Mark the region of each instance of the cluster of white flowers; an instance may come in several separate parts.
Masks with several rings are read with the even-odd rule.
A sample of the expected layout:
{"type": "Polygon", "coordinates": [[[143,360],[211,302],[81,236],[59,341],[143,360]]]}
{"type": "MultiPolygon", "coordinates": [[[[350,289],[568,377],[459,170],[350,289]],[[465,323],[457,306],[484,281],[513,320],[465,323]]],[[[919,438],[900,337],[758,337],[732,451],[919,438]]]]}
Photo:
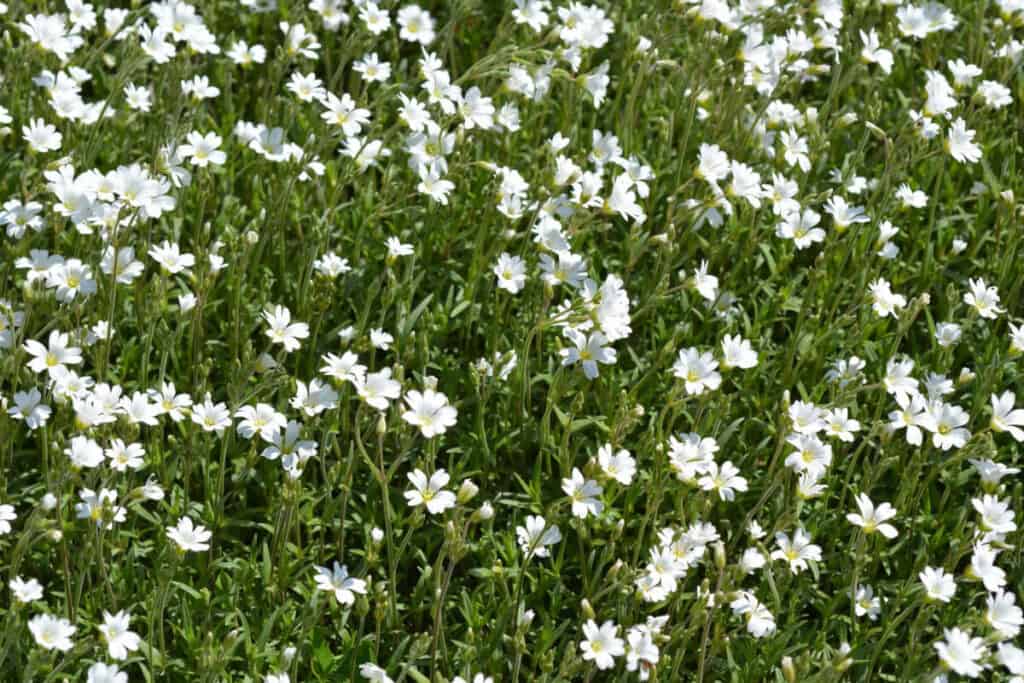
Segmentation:
{"type": "Polygon", "coordinates": [[[720,657],[734,680],[836,679],[852,670],[864,679],[1024,678],[1016,515],[1024,407],[1017,407],[1024,326],[1020,321],[1018,144],[1024,1],[678,0],[672,3],[559,0],[417,4],[411,0],[244,0],[211,4],[164,0],[123,8],[63,0],[0,6],[0,434],[0,553],[10,573],[0,678],[65,675],[99,683],[191,676],[284,683],[315,677],[483,682],[586,679],[619,666],[639,680],[676,680],[720,657]],[[220,613],[223,594],[271,597],[278,614],[220,613]],[[486,650],[509,647],[510,672],[480,670],[500,660],[486,650]],[[786,646],[763,648],[782,630],[786,646]]]}

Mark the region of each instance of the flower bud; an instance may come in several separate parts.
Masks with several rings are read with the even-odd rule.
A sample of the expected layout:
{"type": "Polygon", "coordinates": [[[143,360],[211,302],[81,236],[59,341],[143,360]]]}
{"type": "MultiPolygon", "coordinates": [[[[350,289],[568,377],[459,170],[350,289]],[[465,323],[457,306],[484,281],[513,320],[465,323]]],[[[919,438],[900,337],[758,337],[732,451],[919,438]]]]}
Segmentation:
{"type": "Polygon", "coordinates": [[[470,479],[465,479],[462,483],[457,493],[457,500],[459,504],[466,504],[476,496],[479,491],[478,486],[470,479]]]}
{"type": "Polygon", "coordinates": [[[726,565],[727,560],[724,543],[721,541],[717,541],[713,546],[714,559],[716,567],[720,572],[726,565]]]}
{"type": "Polygon", "coordinates": [[[790,656],[784,656],[781,661],[781,666],[784,677],[788,683],[795,683],[797,679],[796,669],[793,661],[790,656]]]}

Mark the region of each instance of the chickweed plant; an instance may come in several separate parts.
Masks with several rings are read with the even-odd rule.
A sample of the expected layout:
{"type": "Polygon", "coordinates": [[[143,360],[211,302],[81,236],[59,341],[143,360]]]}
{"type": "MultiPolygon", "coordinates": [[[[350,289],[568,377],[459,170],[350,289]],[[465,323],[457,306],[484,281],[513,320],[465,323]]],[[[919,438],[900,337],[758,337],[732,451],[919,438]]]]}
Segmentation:
{"type": "Polygon", "coordinates": [[[584,681],[1024,681],[1020,507],[1024,411],[1023,202],[1024,1],[1016,0],[371,0],[4,0],[0,5],[0,674],[2,682],[505,683],[584,681]]]}

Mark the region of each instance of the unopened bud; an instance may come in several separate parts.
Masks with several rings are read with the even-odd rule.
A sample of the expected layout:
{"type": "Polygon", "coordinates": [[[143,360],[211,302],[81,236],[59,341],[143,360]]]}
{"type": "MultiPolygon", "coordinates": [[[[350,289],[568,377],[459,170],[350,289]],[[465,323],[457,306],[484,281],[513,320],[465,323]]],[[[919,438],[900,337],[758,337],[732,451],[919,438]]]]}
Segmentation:
{"type": "Polygon", "coordinates": [[[726,555],[724,543],[722,541],[718,541],[713,545],[714,559],[717,569],[721,571],[726,565],[726,555]]]}
{"type": "Polygon", "coordinates": [[[784,677],[788,683],[795,683],[797,679],[796,669],[793,661],[790,656],[784,656],[781,661],[781,666],[784,677]]]}
{"type": "Polygon", "coordinates": [[[850,656],[851,648],[848,642],[843,642],[838,651],[838,656],[834,663],[834,667],[838,672],[842,673],[849,669],[853,662],[850,656]]]}
{"type": "Polygon", "coordinates": [[[476,496],[479,491],[478,487],[471,479],[467,479],[462,482],[457,494],[457,500],[459,504],[466,504],[476,496]]]}
{"type": "Polygon", "coordinates": [[[494,517],[494,510],[492,504],[489,502],[485,502],[478,510],[476,514],[479,520],[484,521],[488,521],[494,517]]]}

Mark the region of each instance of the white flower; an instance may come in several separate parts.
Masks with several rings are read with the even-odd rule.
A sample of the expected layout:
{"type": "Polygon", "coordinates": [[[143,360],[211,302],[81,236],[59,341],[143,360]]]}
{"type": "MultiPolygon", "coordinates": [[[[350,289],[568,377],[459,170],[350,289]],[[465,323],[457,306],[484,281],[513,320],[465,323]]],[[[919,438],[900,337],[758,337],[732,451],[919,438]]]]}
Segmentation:
{"type": "Polygon", "coordinates": [[[49,336],[47,346],[43,346],[40,342],[31,339],[24,341],[23,348],[33,358],[26,364],[32,371],[37,373],[48,372],[51,377],[67,365],[79,365],[82,361],[81,348],[69,346],[69,335],[52,329],[49,336]]]}
{"type": "Polygon", "coordinates": [[[526,24],[536,33],[540,33],[549,23],[549,15],[545,10],[551,9],[549,0],[513,0],[516,8],[512,10],[512,14],[517,24],[526,24]]]}
{"type": "Polygon", "coordinates": [[[498,280],[498,287],[515,295],[524,288],[526,280],[526,265],[522,258],[503,252],[499,257],[497,262],[492,269],[498,280]]]}
{"type": "Polygon", "coordinates": [[[455,494],[444,489],[450,478],[447,472],[443,469],[436,470],[429,478],[422,470],[417,469],[407,475],[415,490],[404,492],[404,496],[410,506],[424,505],[429,513],[433,515],[441,514],[446,510],[455,506],[456,502],[455,494]]]}
{"type": "Polygon", "coordinates": [[[979,543],[974,546],[971,561],[966,573],[968,578],[981,580],[988,592],[996,592],[1002,589],[1006,584],[1006,572],[997,566],[995,561],[999,551],[984,543],[979,543]]]}
{"type": "Polygon", "coordinates": [[[1016,604],[1016,597],[1012,592],[1000,591],[991,595],[987,599],[987,609],[985,619],[988,624],[996,630],[1001,639],[1008,639],[1016,637],[1024,624],[1024,612],[1016,604]]]}
{"type": "Polygon", "coordinates": [[[128,674],[123,672],[115,665],[108,665],[102,662],[98,662],[91,665],[87,672],[87,679],[86,683],[128,683],[128,674]]]}
{"type": "Polygon", "coordinates": [[[699,294],[707,301],[711,303],[715,302],[718,298],[719,292],[719,281],[717,277],[708,273],[708,265],[707,261],[702,261],[699,267],[694,271],[693,280],[693,285],[697,289],[699,294]]]}
{"type": "Polygon", "coordinates": [[[918,575],[921,582],[924,588],[928,599],[945,603],[949,602],[955,594],[956,586],[954,577],[941,568],[926,567],[918,575]]]}
{"type": "Polygon", "coordinates": [[[792,240],[796,248],[800,250],[825,240],[825,231],[819,227],[821,215],[810,209],[805,209],[801,212],[793,211],[783,215],[782,220],[776,227],[776,235],[781,238],[792,240]]]}
{"type": "Polygon", "coordinates": [[[405,396],[405,400],[408,410],[402,413],[402,417],[405,421],[419,428],[424,437],[429,438],[442,434],[456,424],[458,414],[457,409],[449,404],[446,396],[442,393],[426,388],[422,393],[415,390],[409,391],[405,396]]]}
{"type": "Polygon", "coordinates": [[[976,92],[978,97],[984,102],[986,106],[992,109],[1001,109],[1013,102],[1011,90],[1002,84],[991,80],[985,80],[980,83],[976,92]]]}
{"type": "Polygon", "coordinates": [[[854,611],[857,617],[866,615],[872,621],[876,621],[880,613],[881,605],[881,601],[879,597],[874,594],[873,588],[869,585],[857,586],[854,597],[854,611]]]}
{"type": "Polygon", "coordinates": [[[155,245],[151,247],[148,253],[166,271],[171,274],[177,274],[195,265],[195,258],[193,254],[180,252],[179,245],[165,240],[159,245],[155,245]]]}
{"type": "Polygon", "coordinates": [[[361,59],[353,63],[353,71],[360,74],[363,80],[369,83],[378,82],[386,82],[391,76],[391,63],[386,61],[381,61],[377,53],[373,52],[366,55],[361,59]]]}
{"type": "MultiPolygon", "coordinates": [[[[443,163],[440,159],[431,162],[421,164],[418,169],[420,181],[416,189],[442,205],[448,205],[448,196],[455,188],[455,184],[444,177],[443,163]]],[[[500,259],[499,264],[494,267],[499,279],[499,287],[507,289],[508,283],[502,280],[506,271],[498,272],[501,265],[500,259]]],[[[503,257],[508,255],[503,253],[503,257]]]]}
{"type": "Polygon", "coordinates": [[[997,288],[993,286],[988,286],[982,278],[969,280],[970,291],[966,293],[963,298],[964,302],[975,309],[982,318],[994,319],[1006,310],[999,306],[1000,298],[997,288]]]}
{"type": "Polygon", "coordinates": [[[182,552],[201,552],[209,549],[209,541],[212,535],[203,525],[196,526],[188,515],[180,518],[176,526],[166,528],[167,535],[178,547],[182,552]]]}
{"type": "Polygon", "coordinates": [[[1010,679],[1011,683],[1021,683],[1021,676],[1024,676],[1024,651],[1009,643],[1004,642],[998,645],[997,657],[999,661],[1008,671],[1016,677],[1010,679]]]}
{"type": "Polygon", "coordinates": [[[287,423],[286,417],[267,403],[259,403],[255,406],[244,405],[236,411],[234,417],[241,419],[236,428],[237,433],[244,438],[249,439],[258,434],[265,439],[269,439],[276,431],[285,427],[287,423]]]}
{"type": "Polygon", "coordinates": [[[604,508],[604,503],[598,498],[604,490],[595,480],[586,480],[578,468],[574,468],[571,477],[562,480],[562,490],[570,497],[573,515],[581,519],[591,515],[600,515],[604,508]]]}
{"type": "Polygon", "coordinates": [[[414,247],[410,244],[403,243],[396,237],[392,236],[387,239],[386,242],[389,257],[394,259],[403,256],[414,255],[414,247]]]}
{"type": "Polygon", "coordinates": [[[988,655],[983,639],[976,637],[971,638],[970,634],[955,627],[944,631],[945,640],[934,643],[934,647],[944,665],[956,673],[969,678],[975,678],[981,675],[984,669],[978,662],[988,655]]]}
{"type": "Polygon", "coordinates": [[[891,51],[880,47],[880,41],[876,30],[873,28],[867,33],[860,31],[860,39],[865,44],[860,54],[862,60],[868,63],[873,63],[878,64],[882,71],[887,75],[891,73],[894,58],[891,51]]]}
{"type": "Polygon", "coordinates": [[[730,163],[727,155],[718,145],[706,144],[701,144],[698,155],[698,166],[694,174],[697,178],[701,179],[714,186],[727,177],[730,172],[730,163]]]}
{"type": "Polygon", "coordinates": [[[364,366],[353,366],[351,380],[356,389],[357,395],[369,405],[381,411],[387,410],[390,400],[397,399],[401,393],[401,384],[392,378],[392,372],[390,368],[385,368],[380,371],[362,376],[362,374],[356,374],[361,367],[365,372],[364,366]]]}
{"type": "MultiPolygon", "coordinates": [[[[826,378],[830,380],[838,383],[841,388],[844,388],[857,379],[862,372],[866,364],[863,360],[856,356],[852,356],[848,359],[838,359],[833,362],[826,374],[826,378]]],[[[862,384],[865,380],[861,378],[862,384]]]]}
{"type": "Polygon", "coordinates": [[[64,453],[69,457],[73,466],[82,469],[89,469],[97,467],[104,462],[104,453],[102,448],[93,440],[87,437],[79,435],[72,438],[69,447],[64,449],[64,453]]]}
{"type": "Polygon", "coordinates": [[[854,525],[862,528],[865,534],[871,534],[877,531],[886,538],[890,540],[896,537],[898,533],[895,527],[886,522],[897,514],[895,509],[887,502],[881,504],[876,507],[866,494],[861,493],[856,496],[856,501],[859,509],[858,513],[847,513],[847,519],[854,525]]]}
{"type": "Polygon", "coordinates": [[[227,407],[224,403],[213,404],[211,396],[207,394],[203,403],[194,405],[191,412],[191,421],[200,426],[204,431],[221,433],[231,425],[231,414],[227,407]]]}
{"type": "Polygon", "coordinates": [[[969,416],[960,406],[939,402],[931,405],[930,409],[926,415],[924,427],[933,433],[933,444],[944,451],[953,448],[959,448],[964,446],[970,437],[970,432],[962,426],[968,423],[969,416]]]}
{"type": "Polygon", "coordinates": [[[369,663],[365,663],[360,666],[360,675],[373,683],[394,683],[393,679],[390,678],[385,670],[375,664],[369,663]]]}
{"type": "Polygon", "coordinates": [[[618,358],[616,352],[609,344],[609,340],[603,333],[598,331],[592,332],[589,336],[575,329],[567,327],[562,334],[574,345],[560,350],[563,366],[569,366],[580,362],[585,375],[589,380],[598,377],[598,364],[614,364],[618,358]]]}
{"type": "Polygon", "coordinates": [[[262,315],[269,326],[265,333],[273,343],[282,345],[286,351],[291,352],[299,349],[301,344],[300,340],[305,339],[309,336],[309,326],[305,323],[291,323],[291,314],[288,309],[277,304],[271,309],[265,310],[262,315]]]}
{"type": "Polygon", "coordinates": [[[107,529],[111,529],[114,523],[122,523],[126,517],[126,511],[124,507],[116,505],[117,491],[110,489],[101,489],[98,493],[89,488],[83,488],[79,494],[81,501],[75,505],[77,519],[89,519],[98,526],[102,526],[107,529]]]}
{"type": "Polygon", "coordinates": [[[734,614],[745,617],[747,631],[756,638],[762,638],[772,635],[776,629],[776,625],[774,617],[768,610],[751,592],[741,591],[738,597],[729,604],[734,614]]]}
{"type": "Polygon", "coordinates": [[[804,529],[798,528],[792,539],[784,532],[777,532],[775,537],[778,550],[771,552],[771,559],[786,561],[793,573],[798,574],[809,566],[808,561],[821,561],[822,556],[820,546],[811,543],[811,537],[804,529]]]}
{"type": "Polygon", "coordinates": [[[728,460],[720,466],[713,461],[708,464],[706,474],[697,481],[700,488],[706,491],[716,491],[722,501],[734,501],[736,491],[745,492],[748,488],[747,480],[739,475],[739,470],[728,460]]]}
{"type": "Polygon", "coordinates": [[[1019,473],[1019,469],[1006,466],[987,459],[970,459],[969,461],[974,467],[986,488],[991,487],[993,488],[998,487],[1002,478],[1010,475],[1019,473]]]}
{"type": "Polygon", "coordinates": [[[435,38],[434,21],[430,14],[417,5],[406,5],[397,12],[397,22],[400,28],[399,37],[403,40],[418,43],[424,46],[430,45],[435,38]]]}
{"type": "Polygon", "coordinates": [[[142,262],[135,260],[135,250],[130,247],[124,247],[115,250],[111,245],[104,250],[100,265],[101,271],[105,274],[114,276],[116,282],[123,284],[130,284],[143,273],[144,269],[142,262]]]}
{"type": "Polygon", "coordinates": [[[981,526],[984,531],[1000,534],[1006,534],[1016,531],[1015,514],[1010,505],[1009,501],[1000,499],[996,496],[986,494],[981,499],[973,498],[971,502],[974,508],[981,516],[981,526]]]}
{"type": "Polygon", "coordinates": [[[321,373],[339,382],[350,382],[355,383],[357,379],[361,380],[365,378],[366,372],[366,367],[360,364],[358,356],[351,351],[347,351],[340,357],[333,354],[327,354],[321,357],[325,364],[320,369],[321,373]]]}
{"type": "Polygon", "coordinates": [[[960,340],[962,331],[960,325],[953,323],[939,323],[936,327],[935,337],[940,346],[947,348],[953,346],[960,340]]]}
{"type": "Polygon", "coordinates": [[[122,439],[111,439],[111,445],[103,452],[110,462],[111,469],[120,472],[124,472],[129,469],[136,470],[141,469],[144,465],[145,448],[139,443],[126,444],[122,439]]]}
{"type": "Polygon", "coordinates": [[[724,371],[733,368],[748,369],[758,366],[758,356],[750,342],[738,335],[734,336],[726,334],[722,341],[723,358],[721,366],[724,371]]]}
{"type": "Polygon", "coordinates": [[[100,632],[107,644],[110,657],[118,661],[126,659],[129,652],[133,652],[138,649],[141,641],[140,637],[130,630],[130,614],[123,610],[113,615],[106,611],[103,612],[104,623],[99,626],[100,632]]]}
{"type": "Polygon", "coordinates": [[[182,158],[190,158],[191,163],[198,167],[203,168],[211,164],[221,167],[226,161],[226,153],[219,149],[223,141],[220,136],[212,132],[203,135],[193,130],[187,136],[187,143],[180,146],[177,151],[182,158]]]}
{"type": "Polygon", "coordinates": [[[38,614],[28,621],[28,626],[36,643],[46,650],[58,650],[64,652],[71,650],[74,645],[71,639],[77,628],[66,619],[45,614],[38,614]]]}
{"type": "Polygon", "coordinates": [[[797,449],[785,459],[784,464],[795,472],[800,473],[807,473],[817,480],[828,468],[832,462],[832,447],[812,434],[791,433],[787,438],[787,443],[797,449]]]}
{"type": "Polygon", "coordinates": [[[826,433],[839,439],[844,442],[851,443],[854,441],[854,433],[860,430],[861,426],[860,422],[849,417],[849,410],[846,408],[838,408],[826,412],[825,423],[826,421],[826,433]]]}
{"type": "Polygon", "coordinates": [[[889,413],[890,422],[888,427],[892,431],[906,428],[906,439],[909,444],[920,446],[923,442],[923,434],[921,428],[929,425],[926,399],[919,394],[900,393],[895,396],[900,409],[889,413]]]}
{"type": "Polygon", "coordinates": [[[978,162],[982,157],[982,150],[974,141],[975,131],[967,128],[966,123],[962,118],[958,118],[951,124],[945,146],[951,157],[958,162],[973,164],[978,162]]]}
{"type": "Polygon", "coordinates": [[[825,211],[833,217],[834,226],[837,232],[843,232],[850,226],[856,224],[868,223],[870,219],[864,212],[863,207],[857,206],[852,206],[842,197],[837,195],[830,198],[825,204],[825,211]]]}
{"type": "Polygon", "coordinates": [[[33,151],[41,153],[60,150],[62,142],[62,135],[57,130],[55,126],[48,124],[41,118],[31,119],[29,125],[22,127],[23,137],[33,151]]]}
{"type": "Polygon", "coordinates": [[[7,410],[8,414],[15,420],[24,421],[31,431],[45,425],[52,412],[50,407],[40,403],[41,395],[38,389],[33,388],[26,392],[16,392],[13,398],[15,406],[7,410]]]}
{"type": "Polygon", "coordinates": [[[1024,441],[1024,430],[1019,428],[1024,426],[1024,409],[1014,409],[1016,395],[1011,391],[1007,391],[1000,395],[992,394],[990,398],[993,412],[990,422],[991,429],[996,432],[1009,432],[1014,439],[1019,442],[1024,441]]]}
{"type": "Polygon", "coordinates": [[[605,444],[598,450],[598,462],[605,475],[624,485],[629,485],[632,481],[636,471],[636,462],[626,449],[614,451],[611,444],[605,444]]]}
{"type": "Polygon", "coordinates": [[[614,666],[614,659],[625,654],[624,641],[618,637],[618,626],[611,621],[606,621],[599,627],[594,620],[590,619],[583,625],[584,640],[579,643],[585,661],[593,661],[598,668],[602,670],[608,669],[614,666]]]}
{"type": "Polygon", "coordinates": [[[366,594],[367,588],[366,581],[349,576],[346,566],[334,561],[332,570],[321,566],[316,567],[317,574],[315,580],[318,589],[333,593],[337,601],[341,604],[351,606],[355,601],[355,594],[366,594]]]}
{"type": "Polygon", "coordinates": [[[548,546],[556,544],[563,539],[557,525],[549,525],[542,516],[527,516],[524,521],[524,526],[516,527],[517,543],[524,554],[545,558],[549,556],[548,546]]]}
{"type": "Polygon", "coordinates": [[[372,346],[378,349],[386,351],[389,350],[391,345],[394,341],[394,337],[380,328],[375,328],[370,330],[370,341],[372,346]]]}
{"type": "Polygon", "coordinates": [[[718,363],[710,353],[701,353],[695,348],[680,349],[677,359],[672,368],[674,376],[684,380],[687,394],[694,395],[701,395],[707,390],[715,390],[721,385],[721,376],[717,371],[718,363]]]}
{"type": "Polygon", "coordinates": [[[753,573],[764,566],[767,561],[765,557],[757,548],[749,547],[744,552],[739,563],[740,568],[748,575],[753,573]]]}
{"type": "Polygon", "coordinates": [[[891,316],[895,318],[900,310],[906,307],[907,302],[904,296],[892,292],[890,283],[882,278],[878,278],[869,285],[872,298],[872,306],[876,313],[882,317],[891,316]]]}
{"type": "Polygon", "coordinates": [[[43,599],[43,589],[41,584],[34,578],[30,578],[26,581],[21,578],[21,576],[17,576],[10,580],[9,585],[15,600],[22,604],[26,604],[43,599]]]}

